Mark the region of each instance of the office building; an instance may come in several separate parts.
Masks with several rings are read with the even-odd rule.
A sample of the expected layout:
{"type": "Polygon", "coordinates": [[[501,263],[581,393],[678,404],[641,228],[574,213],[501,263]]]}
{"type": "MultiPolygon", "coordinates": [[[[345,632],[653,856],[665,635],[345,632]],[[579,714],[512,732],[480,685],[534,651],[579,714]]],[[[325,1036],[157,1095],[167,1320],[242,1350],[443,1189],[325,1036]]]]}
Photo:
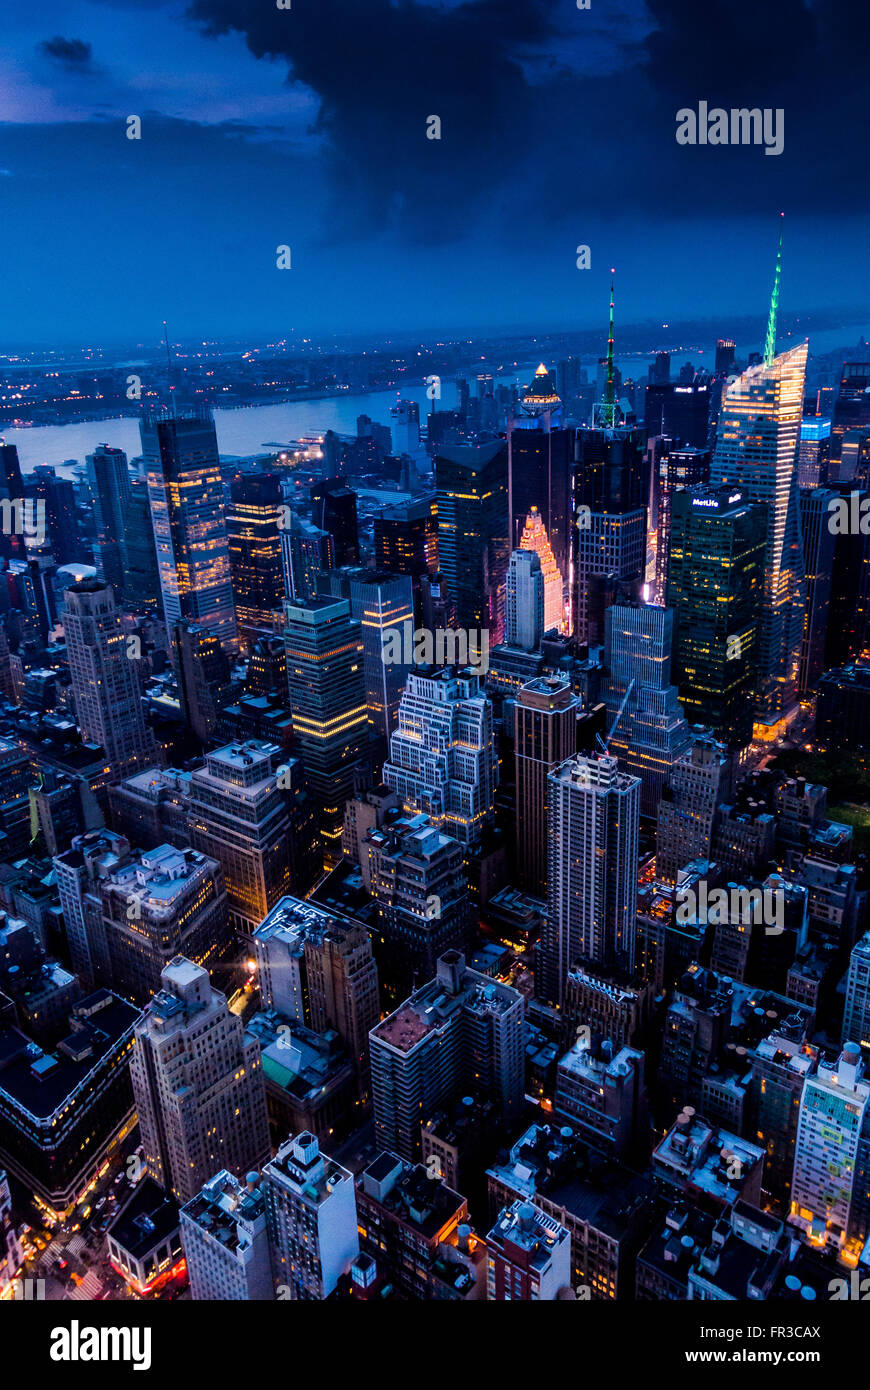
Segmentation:
{"type": "Polygon", "coordinates": [[[158,567],[155,536],[152,520],[147,479],[132,477],[129,481],[129,495],[125,531],[126,567],[123,598],[126,606],[139,613],[156,613],[162,607],[160,571],[158,567]]]}
{"type": "Polygon", "coordinates": [[[276,473],[240,473],[230,482],[230,500],[226,515],[227,540],[232,587],[239,635],[249,652],[261,634],[279,631],[283,623],[283,605],[285,597],[279,524],[279,510],[283,499],[280,475],[276,473]]]}
{"type": "Polygon", "coordinates": [[[222,868],[233,932],[249,938],[273,906],[288,892],[306,890],[292,880],[292,856],[287,852],[291,828],[288,795],[282,787],[283,755],[278,745],[250,739],[240,744],[230,744],[205,755],[205,765],[192,771],[189,782],[188,817],[190,843],[203,854],[218,861],[222,868]]]}
{"type": "Polygon", "coordinates": [[[316,1137],[304,1131],[286,1141],[263,1170],[262,1179],[272,1260],[273,1279],[277,1298],[292,1301],[321,1301],[329,1296],[360,1250],[353,1176],[349,1171],[320,1151],[316,1137]]]}
{"type": "Polygon", "coordinates": [[[504,583],[510,549],[508,507],[508,451],[503,441],[497,439],[474,445],[442,445],[434,460],[437,490],[439,566],[453,603],[455,626],[468,632],[487,629],[491,646],[502,640],[504,628],[504,583]]]}
{"type": "Polygon", "coordinates": [[[796,470],[808,347],[806,341],[764,363],[749,368],[726,387],[720,414],[711,469],[711,487],[739,490],[745,503],[762,502],[768,507],[762,616],[757,667],[757,708],[762,722],[775,722],[795,709],[804,599],[804,568],[796,470]]]}
{"type": "Polygon", "coordinates": [[[173,634],[179,694],[184,715],[193,732],[205,746],[217,735],[223,705],[231,700],[234,688],[231,682],[232,661],[213,630],[201,624],[185,620],[176,624],[173,634]]]}
{"type": "Polygon", "coordinates": [[[243,1183],[232,1173],[222,1170],[206,1182],[199,1193],[180,1209],[180,1232],[190,1285],[190,1296],[195,1301],[272,1301],[274,1294],[264,1196],[257,1171],[248,1172],[243,1183]]]}
{"type": "Polygon", "coordinates": [[[752,703],[757,682],[764,590],[765,507],[751,503],[742,490],[698,487],[675,493],[672,500],[671,533],[666,603],[674,611],[675,631],[673,674],[684,710],[691,723],[707,726],[717,738],[731,748],[744,748],[753,736],[752,703]]]}
{"type": "Polygon", "coordinates": [[[332,537],[334,552],[334,564],[338,567],[359,565],[360,559],[357,514],[357,495],[339,479],[330,478],[313,485],[310,490],[312,521],[315,526],[332,537]]]}
{"type": "Polygon", "coordinates": [[[819,1050],[809,1043],[774,1032],[761,1038],[751,1055],[751,1077],[749,1095],[749,1119],[752,1134],[765,1149],[764,1189],[787,1210],[789,1204],[802,1094],[807,1077],[814,1075],[818,1066],[819,1050]]]}
{"type": "Polygon", "coordinates": [[[72,585],[65,593],[66,606],[63,621],[68,654],[73,698],[82,739],[103,748],[111,780],[121,780],[157,762],[157,752],[152,733],[146,727],[135,663],[128,655],[128,640],[110,587],[101,580],[84,580],[72,585]]]}
{"type": "Polygon", "coordinates": [[[644,477],[643,453],[645,442],[643,431],[620,427],[577,430],[574,487],[572,630],[578,642],[599,645],[604,641],[604,613],[620,588],[639,596],[646,569],[646,504],[648,492],[644,477]]]}
{"type": "Polygon", "coordinates": [[[334,1029],[351,1059],[360,1099],[367,1100],[369,1091],[369,1034],[379,1018],[378,972],[368,931],[360,924],[337,917],[313,903],[286,896],[272,910],[256,930],[253,941],[261,999],[265,1008],[286,1020],[307,1026],[320,1035],[334,1029]]]}
{"type": "Polygon", "coordinates": [[[647,1099],[644,1078],[645,1054],[626,1046],[616,1047],[607,1039],[592,1037],[589,1042],[579,1041],[558,1061],[554,1111],[570,1118],[586,1142],[617,1159],[646,1161],[648,1133],[647,1099]]]}
{"type": "Polygon", "coordinates": [[[802,418],[798,448],[797,482],[800,489],[814,489],[825,486],[829,479],[829,467],[831,428],[831,419],[819,416],[802,418]]]}
{"type": "Polygon", "coordinates": [[[230,1011],[225,996],[211,987],[207,971],[178,955],[163,969],[163,987],[151,1002],[136,1029],[131,1068],[145,1161],[150,1175],[181,1203],[190,1201],[215,1173],[225,1168],[238,1177],[261,1164],[270,1153],[265,1093],[258,1043],[244,1033],[242,1020],[230,1011]]]}
{"type": "Polygon", "coordinates": [[[102,910],[102,882],[131,860],[130,844],[124,837],[111,831],[96,830],[74,838],[70,849],[55,857],[53,861],[70,960],[74,973],[88,989],[107,982],[110,970],[105,926],[102,910]]]}
{"type": "Polygon", "coordinates": [[[125,863],[119,864],[99,882],[103,935],[108,972],[106,982],[118,993],[144,1006],[160,990],[164,970],[173,959],[181,955],[219,980],[234,951],[235,941],[229,923],[228,905],[221,864],[191,848],[180,850],[166,843],[153,850],[137,852],[125,863]]]}
{"type": "Polygon", "coordinates": [[[681,870],[693,860],[710,860],[714,822],[717,811],[730,794],[731,765],[724,746],[705,733],[695,733],[689,748],[676,760],[662,794],[657,815],[656,870],[657,878],[667,884],[676,885],[681,870]]]}
{"type": "Polygon", "coordinates": [[[364,755],[367,741],[368,715],[364,680],[364,651],[360,624],[351,619],[349,601],[315,597],[303,605],[292,603],[286,605],[285,645],[288,684],[295,737],[312,796],[317,804],[327,867],[338,862],[345,804],[354,792],[354,774],[364,755]]]}
{"type": "Polygon", "coordinates": [[[435,494],[385,508],[374,517],[375,562],[378,569],[396,574],[409,575],[414,582],[416,590],[422,577],[428,573],[435,574],[438,569],[438,521],[435,494]]]}
{"type": "Polygon", "coordinates": [[[836,503],[837,493],[831,489],[820,487],[800,489],[800,512],[805,562],[806,596],[799,669],[799,691],[803,694],[814,692],[825,669],[825,656],[830,616],[836,539],[831,527],[831,506],[836,503]]]}
{"type": "Polygon", "coordinates": [[[371,1031],[370,1038],[376,1145],[414,1163],[421,1154],[421,1124],[441,1106],[472,1089],[495,1101],[505,1124],[512,1124],[519,1115],[524,1087],[523,997],[518,991],[466,967],[464,955],[450,950],[437,963],[437,977],[415,992],[371,1031]]]}
{"type": "Polygon", "coordinates": [[[635,602],[617,602],[609,607],[605,616],[605,663],[609,675],[605,692],[608,746],[624,771],[641,779],[641,814],[655,817],[664,786],[677,760],[687,751],[692,737],[675,686],[670,683],[674,625],[672,609],[635,602]]]}
{"type": "Polygon", "coordinates": [[[671,503],[673,493],[709,482],[710,451],[706,449],[674,447],[672,440],[657,441],[667,446],[652,459],[653,473],[653,507],[650,523],[655,545],[655,563],[652,601],[658,604],[665,604],[671,537],[671,503]]]}
{"type": "Polygon", "coordinates": [[[558,568],[554,553],[540,514],[536,507],[529,512],[520,540],[520,551],[533,551],[539,557],[543,581],[544,601],[544,631],[562,630],[564,625],[564,594],[565,586],[562,575],[558,568]]]}
{"type": "Polygon", "coordinates": [[[292,511],[280,530],[280,538],[285,595],[288,600],[296,604],[306,604],[317,595],[318,577],[321,571],[328,571],[335,566],[335,547],[332,535],[299,516],[292,511]]]}
{"type": "Polygon", "coordinates": [[[238,646],[227,538],[224,498],[215,427],[206,409],[183,415],[157,412],[144,416],[140,423],[142,453],[147,465],[148,487],[166,626],[171,638],[178,621],[191,620],[207,628],[231,652],[238,646]]]}
{"type": "Polygon", "coordinates": [[[319,593],[349,600],[352,619],[359,623],[363,645],[363,665],[369,731],[386,753],[388,738],[396,726],[399,704],[412,663],[415,625],[413,584],[410,576],[360,569],[332,570],[321,578],[319,593]]]}
{"type": "Polygon", "coordinates": [[[516,790],[516,883],[536,897],[546,897],[548,845],[547,797],[549,774],[577,751],[579,702],[566,677],[550,676],[535,679],[521,686],[514,705],[514,766],[516,790]]]}
{"type": "Polygon", "coordinates": [[[548,775],[548,823],[550,832],[548,870],[548,917],[540,948],[540,979],[536,981],[539,996],[561,1004],[564,1000],[568,974],[578,960],[601,966],[621,965],[633,969],[637,891],[638,840],[641,785],[640,778],[621,772],[616,757],[602,754],[577,754],[548,775]]]}
{"type": "Polygon", "coordinates": [[[555,566],[564,587],[561,602],[566,602],[571,553],[571,486],[574,452],[574,431],[562,424],[562,405],[551,373],[541,363],[533,380],[521,394],[519,411],[508,424],[508,467],[510,531],[510,549],[519,547],[529,514],[534,510],[540,517],[554,556],[555,566]]]}
{"type": "Polygon", "coordinates": [[[649,382],[645,392],[645,424],[648,432],[669,436],[679,445],[701,449],[707,446],[712,389],[710,380],[694,380],[687,382],[649,382]]]}
{"type": "Polygon", "coordinates": [[[390,740],[390,756],[383,768],[383,782],[395,792],[406,814],[427,814],[437,827],[466,846],[477,844],[494,817],[494,796],[498,778],[497,751],[493,732],[492,705],[485,695],[483,677],[470,670],[424,668],[409,675],[399,708],[398,726],[390,740]]]}
{"type": "Polygon", "coordinates": [[[506,585],[506,606],[505,645],[529,653],[540,653],[545,627],[546,585],[539,554],[532,548],[513,550],[508,567],[506,585]]]}
{"type": "Polygon", "coordinates": [[[418,815],[396,820],[382,829],[369,830],[360,849],[367,856],[370,892],[377,909],[376,951],[385,1002],[394,1008],[416,988],[435,977],[438,958],[450,948],[465,952],[469,944],[470,906],[467,877],[461,844],[440,830],[425,815],[418,815]]]}
{"type": "Polygon", "coordinates": [[[93,501],[98,563],[102,577],[114,590],[116,598],[120,599],[125,589],[127,568],[126,537],[127,518],[130,510],[130,482],[126,454],[121,450],[101,443],[93,454],[86,455],[86,476],[93,501]]]}

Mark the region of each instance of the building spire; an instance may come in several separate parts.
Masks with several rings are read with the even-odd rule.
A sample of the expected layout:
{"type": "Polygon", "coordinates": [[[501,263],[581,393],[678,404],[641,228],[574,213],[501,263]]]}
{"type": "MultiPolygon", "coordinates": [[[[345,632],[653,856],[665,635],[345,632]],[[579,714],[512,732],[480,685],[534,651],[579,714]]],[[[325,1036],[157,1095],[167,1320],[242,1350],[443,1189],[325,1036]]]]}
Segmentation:
{"type": "Polygon", "coordinates": [[[614,427],[616,411],[615,404],[613,351],[614,345],[614,278],[615,270],[611,268],[610,304],[609,309],[609,327],[607,361],[607,380],[603,404],[602,417],[603,422],[606,427],[614,427]]]}
{"type": "Polygon", "coordinates": [[[781,278],[783,227],[784,213],[781,213],[780,230],[774,281],[771,299],[768,321],[764,355],[764,365],[769,366],[773,363],[776,349],[776,338],[777,320],[781,278]]]}

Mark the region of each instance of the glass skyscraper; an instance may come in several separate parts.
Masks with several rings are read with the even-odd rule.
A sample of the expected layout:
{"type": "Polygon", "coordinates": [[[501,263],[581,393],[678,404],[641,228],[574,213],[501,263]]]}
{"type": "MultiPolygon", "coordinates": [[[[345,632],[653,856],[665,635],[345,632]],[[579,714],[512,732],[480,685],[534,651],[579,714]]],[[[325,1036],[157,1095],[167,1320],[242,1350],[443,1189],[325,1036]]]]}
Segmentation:
{"type": "Polygon", "coordinates": [[[190,619],[208,628],[227,648],[234,650],[238,641],[232,590],[223,492],[215,428],[208,411],[199,410],[182,415],[159,411],[144,417],[140,423],[143,455],[147,462],[148,485],[164,611],[169,634],[180,619],[190,619]]]}
{"type": "Polygon", "coordinates": [[[759,720],[772,724],[795,707],[804,609],[804,564],[796,470],[808,348],[805,342],[775,357],[769,365],[760,364],[747,369],[726,388],[719,420],[710,477],[712,487],[739,488],[746,501],[764,503],[769,511],[764,566],[764,599],[758,657],[756,703],[759,720]]]}

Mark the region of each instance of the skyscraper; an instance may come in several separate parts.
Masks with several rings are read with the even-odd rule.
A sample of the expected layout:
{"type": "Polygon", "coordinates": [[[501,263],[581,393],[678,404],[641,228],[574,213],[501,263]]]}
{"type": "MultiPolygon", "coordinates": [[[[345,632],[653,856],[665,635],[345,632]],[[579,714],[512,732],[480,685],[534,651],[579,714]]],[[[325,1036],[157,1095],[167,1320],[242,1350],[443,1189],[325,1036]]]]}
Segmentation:
{"type": "Polygon", "coordinates": [[[313,523],[332,537],[335,557],[336,566],[358,565],[360,560],[356,494],[338,479],[326,479],[310,487],[313,523]]]}
{"type": "Polygon", "coordinates": [[[706,449],[672,447],[672,441],[660,441],[669,447],[654,461],[653,492],[654,515],[650,521],[655,529],[655,576],[652,600],[660,605],[665,603],[671,533],[671,500],[674,492],[709,481],[710,452],[706,449]]]}
{"type": "Polygon", "coordinates": [[[242,1020],[230,1011],[223,993],[211,988],[207,971],[178,955],[166,966],[162,974],[163,989],[152,1000],[136,1029],[131,1068],[145,1162],[150,1176],[182,1202],[191,1201],[210,1178],[224,1168],[239,1178],[260,1165],[270,1153],[265,1089],[258,1042],[244,1031],[242,1020]]]}
{"type": "Polygon", "coordinates": [[[562,424],[562,405],[551,373],[541,363],[533,380],[521,394],[519,411],[510,422],[508,430],[509,510],[511,524],[509,540],[511,550],[519,547],[529,512],[536,509],[546,532],[564,590],[560,597],[562,605],[566,601],[571,554],[571,483],[574,449],[574,431],[562,424]]]}
{"type": "Polygon", "coordinates": [[[363,664],[369,729],[386,753],[387,742],[397,722],[399,704],[413,654],[414,606],[413,584],[410,577],[358,568],[345,568],[322,575],[320,582],[320,595],[329,593],[349,600],[352,618],[359,623],[363,644],[363,664]]]}
{"type": "Polygon", "coordinates": [[[306,1131],[283,1142],[275,1157],[266,1164],[262,1174],[276,1297],[292,1301],[320,1301],[328,1297],[358,1252],[359,1244],[353,1173],[320,1151],[317,1137],[306,1131]]]}
{"type": "Polygon", "coordinates": [[[819,1063],[817,1071],[805,1078],[800,1104],[792,1184],[790,1221],[804,1231],[814,1242],[847,1253],[850,1246],[856,1257],[866,1232],[856,1227],[855,1177],[870,1098],[870,1088],[858,1048],[852,1042],[844,1048],[836,1064],[819,1063]]]}
{"type": "Polygon", "coordinates": [[[126,527],[130,504],[130,484],[126,453],[102,443],[92,454],[86,456],[87,479],[94,505],[94,515],[97,531],[97,548],[103,577],[113,588],[119,600],[124,590],[127,565],[126,540],[126,527]]]}
{"type": "Polygon", "coordinates": [[[545,526],[537,508],[532,508],[526,520],[520,542],[520,550],[535,552],[539,557],[543,579],[544,595],[544,630],[561,629],[563,622],[563,577],[558,568],[545,526]]]}
{"type": "Polygon", "coordinates": [[[526,652],[540,652],[545,626],[545,584],[540,557],[533,548],[512,551],[507,573],[505,639],[507,645],[519,648],[526,652]]]}
{"type": "Polygon", "coordinates": [[[865,933],[852,949],[846,983],[846,998],[844,1012],[842,1034],[843,1046],[852,1041],[862,1047],[865,1060],[870,1056],[870,933],[865,933]]]}
{"type": "Polygon", "coordinates": [[[646,568],[646,494],[643,459],[645,439],[642,431],[617,426],[577,430],[576,448],[572,614],[573,632],[579,643],[601,644],[604,639],[604,612],[620,587],[639,595],[646,568]]]}
{"type": "Polygon", "coordinates": [[[637,894],[638,839],[641,785],[640,778],[621,772],[616,757],[602,754],[578,754],[550,773],[548,804],[549,845],[547,922],[541,941],[540,980],[536,981],[540,996],[558,1003],[563,1002],[568,972],[577,960],[604,966],[620,965],[633,969],[637,894]]]}
{"type": "Polygon", "coordinates": [[[666,601],[675,618],[673,673],[689,721],[710,727],[717,738],[734,748],[746,747],[752,737],[752,699],[755,688],[763,592],[763,569],[766,519],[764,506],[748,502],[741,490],[698,486],[673,494],[669,564],[666,601]]]}
{"type": "Polygon", "coordinates": [[[157,412],[144,416],[140,423],[143,455],[147,462],[148,485],[165,619],[170,637],[178,620],[190,619],[209,629],[229,650],[236,650],[237,638],[220,464],[214,424],[206,409],[183,415],[157,412]]]}
{"type": "Polygon", "coordinates": [[[305,891],[304,887],[292,881],[288,838],[291,830],[287,796],[280,786],[279,771],[284,758],[278,745],[252,740],[219,748],[206,755],[205,764],[190,774],[188,820],[191,842],[198,851],[221,862],[233,930],[249,938],[272,907],[287,893],[305,891]]]}
{"type": "Polygon", "coordinates": [[[82,580],[65,591],[66,606],[63,619],[77,719],[84,740],[104,747],[111,780],[120,780],[158,761],[153,736],[146,727],[134,659],[128,658],[128,643],[110,586],[101,580],[82,580]]]}
{"type": "Polygon", "coordinates": [[[498,761],[493,729],[492,706],[484,692],[483,677],[469,670],[427,668],[409,674],[399,709],[398,727],[390,740],[390,758],[383,768],[383,782],[395,792],[406,813],[428,815],[438,827],[467,847],[478,842],[494,817],[494,794],[498,779],[498,761]]]}
{"type": "Polygon", "coordinates": [[[354,774],[365,753],[367,741],[367,708],[364,681],[363,645],[360,624],[351,619],[349,601],[315,597],[305,604],[286,604],[285,646],[288,684],[296,739],[313,797],[317,803],[327,865],[332,867],[341,857],[340,843],[345,804],[354,791],[354,774]]]}
{"type": "Polygon", "coordinates": [[[561,676],[535,678],[520,688],[514,707],[514,739],[516,798],[516,868],[518,885],[538,897],[546,897],[548,842],[547,798],[549,773],[577,751],[577,721],[581,701],[572,693],[569,681],[561,676]]]}
{"type": "Polygon", "coordinates": [[[825,670],[825,653],[830,615],[836,538],[831,529],[831,507],[838,495],[833,489],[814,487],[800,490],[800,508],[806,575],[806,597],[801,648],[798,686],[801,693],[813,691],[825,670]]]}
{"type": "Polygon", "coordinates": [[[656,877],[665,883],[676,884],[679,871],[693,860],[710,860],[715,815],[718,807],[730,797],[730,764],[723,745],[706,733],[694,735],[691,745],[673,766],[658,807],[656,855],[656,877]]]}
{"type": "Polygon", "coordinates": [[[188,962],[213,974],[229,962],[234,944],[228,917],[228,905],[221,865],[217,860],[190,849],[181,850],[164,843],[155,849],[136,853],[125,862],[117,865],[98,882],[108,973],[104,982],[120,995],[143,1005],[160,990],[163,970],[173,958],[184,955],[188,962]]]}
{"type": "Polygon", "coordinates": [[[688,749],[691,735],[674,685],[670,682],[674,616],[670,608],[619,601],[608,608],[605,617],[605,664],[607,669],[606,704],[610,752],[617,757],[623,770],[641,778],[641,813],[651,817],[656,815],[663,787],[677,759],[688,749]]]}
{"type": "Polygon", "coordinates": [[[373,898],[377,906],[377,930],[375,934],[382,987],[388,1004],[395,1007],[416,988],[435,976],[437,959],[448,949],[467,950],[470,918],[467,877],[460,843],[440,831],[425,815],[403,818],[386,827],[368,831],[360,851],[368,856],[368,874],[373,898]]]}
{"type": "Polygon", "coordinates": [[[281,530],[280,536],[285,595],[292,603],[303,604],[316,596],[319,572],[333,568],[335,563],[335,550],[333,538],[330,533],[315,526],[292,511],[281,530]]]}
{"type": "Polygon", "coordinates": [[[726,389],[719,418],[710,478],[712,487],[739,490],[744,501],[765,503],[768,517],[764,563],[764,593],[757,668],[756,706],[760,720],[774,723],[795,707],[804,605],[804,565],[796,472],[808,346],[805,342],[742,373],[726,389]]]}
{"type": "Polygon", "coordinates": [[[280,630],[283,620],[284,587],[281,550],[281,533],[278,526],[279,508],[282,503],[281,479],[278,473],[239,473],[230,483],[230,501],[227,513],[227,537],[232,586],[239,634],[249,651],[260,635],[280,630]]]}
{"type": "Polygon", "coordinates": [[[466,631],[487,628],[491,645],[501,641],[504,627],[504,584],[509,552],[507,449],[502,439],[473,445],[442,446],[435,460],[438,501],[438,539],[440,567],[455,609],[455,626],[466,631]]]}

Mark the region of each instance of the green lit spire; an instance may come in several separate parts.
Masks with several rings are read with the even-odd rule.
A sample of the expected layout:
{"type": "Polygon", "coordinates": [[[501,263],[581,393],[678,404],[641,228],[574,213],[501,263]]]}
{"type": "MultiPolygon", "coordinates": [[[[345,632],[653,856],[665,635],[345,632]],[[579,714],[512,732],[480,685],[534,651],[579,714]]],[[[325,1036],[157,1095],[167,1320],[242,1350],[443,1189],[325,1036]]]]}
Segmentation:
{"type": "Polygon", "coordinates": [[[611,268],[611,279],[609,315],[609,328],[607,362],[607,380],[605,392],[602,404],[601,418],[605,427],[611,428],[615,425],[616,409],[614,382],[614,363],[613,359],[614,337],[614,269],[611,268]]]}
{"type": "Polygon", "coordinates": [[[783,225],[784,214],[781,214],[780,230],[773,289],[772,292],[764,354],[764,366],[770,366],[773,362],[776,349],[776,330],[781,278],[783,225]]]}

